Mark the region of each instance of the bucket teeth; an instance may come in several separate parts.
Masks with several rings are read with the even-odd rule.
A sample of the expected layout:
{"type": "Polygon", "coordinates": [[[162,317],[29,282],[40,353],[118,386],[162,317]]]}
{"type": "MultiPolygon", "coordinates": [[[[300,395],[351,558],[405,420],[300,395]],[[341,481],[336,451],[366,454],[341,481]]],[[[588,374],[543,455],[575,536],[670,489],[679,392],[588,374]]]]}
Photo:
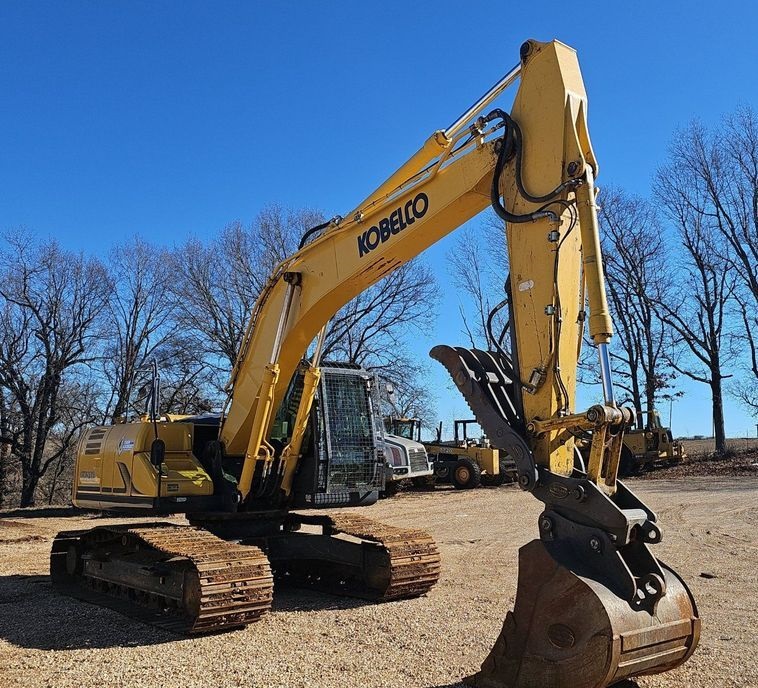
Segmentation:
{"type": "Polygon", "coordinates": [[[519,476],[519,483],[523,489],[530,490],[536,483],[537,475],[531,451],[523,438],[524,423],[520,410],[521,404],[514,373],[509,370],[510,365],[500,354],[476,349],[438,345],[430,350],[430,356],[441,363],[445,367],[493,446],[506,454],[513,463],[519,476]]]}

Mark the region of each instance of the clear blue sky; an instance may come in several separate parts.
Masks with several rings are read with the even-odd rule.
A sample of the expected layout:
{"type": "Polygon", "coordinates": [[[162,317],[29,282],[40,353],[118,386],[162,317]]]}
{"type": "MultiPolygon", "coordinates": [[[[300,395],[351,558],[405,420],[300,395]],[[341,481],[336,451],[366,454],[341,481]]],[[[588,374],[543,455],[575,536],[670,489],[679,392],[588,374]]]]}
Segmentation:
{"type": "MultiPolygon", "coordinates": [[[[232,219],[250,220],[268,202],[318,208],[329,214],[347,211],[401,162],[436,128],[444,127],[514,63],[522,40],[558,38],[578,49],[590,101],[590,130],[601,165],[600,184],[611,182],[645,195],[673,130],[695,116],[710,124],[739,104],[758,106],[756,85],[758,4],[752,1],[623,3],[297,2],[6,2],[0,3],[0,230],[24,225],[69,247],[97,253],[136,232],[169,245],[191,234],[213,233],[232,219]]],[[[687,386],[687,396],[673,409],[676,434],[710,434],[707,388],[687,386]]],[[[439,373],[439,412],[447,420],[464,410],[439,373]]],[[[730,402],[727,434],[742,435],[755,423],[730,402]]],[[[435,343],[458,338],[441,330],[417,345],[421,356],[435,343]]],[[[428,251],[427,259],[443,271],[447,242],[428,251]]],[[[454,305],[455,295],[447,288],[444,297],[454,305]]]]}

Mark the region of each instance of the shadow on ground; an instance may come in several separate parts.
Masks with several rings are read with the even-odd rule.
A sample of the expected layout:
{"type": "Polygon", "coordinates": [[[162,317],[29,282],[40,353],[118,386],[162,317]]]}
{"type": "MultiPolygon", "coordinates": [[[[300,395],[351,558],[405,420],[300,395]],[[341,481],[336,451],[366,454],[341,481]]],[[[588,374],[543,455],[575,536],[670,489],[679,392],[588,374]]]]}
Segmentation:
{"type": "MultiPolygon", "coordinates": [[[[0,576],[0,637],[15,646],[47,650],[68,650],[92,648],[132,647],[182,641],[192,642],[190,637],[178,635],[123,615],[115,611],[63,595],[54,589],[48,575],[14,575],[0,576]]],[[[373,603],[367,600],[337,596],[313,590],[305,590],[281,585],[276,588],[272,613],[350,609],[373,603]]]]}
{"type": "Polygon", "coordinates": [[[0,575],[0,637],[15,646],[48,650],[60,650],[150,645],[178,641],[180,637],[166,631],[152,627],[109,610],[61,595],[54,590],[48,575],[0,575]]]}
{"type": "MultiPolygon", "coordinates": [[[[275,586],[275,591],[272,612],[311,611],[336,610],[352,609],[368,605],[375,605],[375,601],[336,595],[316,590],[299,588],[277,582],[275,586]]],[[[389,602],[383,604],[393,604],[389,602]]]]}
{"type": "Polygon", "coordinates": [[[73,506],[47,506],[49,507],[31,508],[21,508],[4,510],[0,510],[0,518],[15,518],[13,519],[26,518],[30,519],[39,518],[59,518],[90,515],[96,512],[84,510],[73,506]]]}
{"type": "MultiPolygon", "coordinates": [[[[428,686],[430,688],[471,688],[471,684],[467,684],[464,679],[462,681],[441,685],[428,686]]],[[[615,684],[611,688],[640,688],[639,684],[636,681],[626,680],[615,684]]]]}

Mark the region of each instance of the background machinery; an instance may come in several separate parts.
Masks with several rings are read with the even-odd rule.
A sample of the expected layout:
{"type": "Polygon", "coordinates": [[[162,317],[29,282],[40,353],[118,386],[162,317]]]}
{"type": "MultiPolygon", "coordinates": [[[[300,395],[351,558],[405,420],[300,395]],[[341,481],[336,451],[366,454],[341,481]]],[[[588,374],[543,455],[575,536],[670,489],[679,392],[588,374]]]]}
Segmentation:
{"type": "MultiPolygon", "coordinates": [[[[396,435],[410,438],[419,443],[426,449],[435,482],[452,483],[457,489],[470,489],[480,485],[493,486],[512,481],[516,475],[515,464],[490,445],[489,440],[485,436],[469,437],[468,427],[479,423],[474,419],[454,421],[454,440],[442,441],[442,422],[438,425],[436,440],[421,442],[421,420],[416,418],[387,417],[385,421],[385,428],[396,435]]],[[[418,486],[426,487],[426,481],[418,486]]]]}
{"type": "Polygon", "coordinates": [[[478,425],[477,419],[455,419],[454,424],[454,439],[450,441],[442,441],[442,422],[439,424],[435,441],[426,443],[426,448],[433,460],[435,478],[439,481],[452,483],[457,489],[471,489],[480,485],[495,486],[514,481],[516,474],[515,463],[505,454],[494,448],[486,437],[480,433],[479,437],[469,437],[469,427],[478,425]]]}
{"type": "Polygon", "coordinates": [[[620,475],[632,475],[649,466],[660,463],[672,465],[679,463],[686,457],[682,443],[673,439],[671,429],[662,425],[659,413],[654,409],[650,411],[643,411],[642,415],[647,418],[642,428],[633,428],[627,431],[624,437],[624,445],[621,456],[620,475]]]}
{"type": "Polygon", "coordinates": [[[510,268],[504,304],[510,314],[510,346],[493,352],[438,346],[431,355],[446,366],[493,446],[515,460],[519,485],[544,504],[537,539],[521,548],[516,604],[475,681],[479,686],[598,688],[631,676],[668,670],[687,660],[697,645],[700,623],[692,596],[676,573],[656,559],[649,547],[662,540],[655,514],[616,477],[624,434],[634,415],[615,403],[607,346],[613,331],[606,303],[595,201],[597,165],[587,130],[585,92],[575,52],[559,42],[525,42],[519,64],[445,130],[435,131],[416,153],[350,213],[307,231],[298,250],[274,270],[253,311],[229,386],[229,400],[219,426],[198,421],[162,422],[154,412],[150,421],[90,429],[81,444],[76,467],[75,502],[81,506],[114,506],[137,513],[186,512],[192,526],[140,523],[59,534],[53,545],[51,568],[55,584],[93,600],[115,600],[123,607],[138,608],[187,631],[207,631],[257,620],[271,602],[271,569],[282,578],[381,599],[419,595],[430,589],[440,572],[437,548],[427,533],[385,526],[349,513],[306,515],[291,511],[295,505],[350,506],[371,503],[377,490],[376,455],[333,456],[329,465],[305,461],[308,421],[320,375],[320,351],[327,322],[346,302],[490,205],[505,220],[510,268]],[[587,299],[589,333],[598,349],[605,402],[581,413],[575,410],[576,365],[587,299]],[[284,436],[274,436],[275,421],[297,371],[303,380],[294,419],[284,436]],[[590,428],[594,434],[586,471],[575,468],[574,434],[590,428]],[[520,82],[511,112],[490,108],[494,99],[519,78],[520,82]],[[321,470],[333,470],[336,480],[319,481],[321,470]]]}
{"type": "Polygon", "coordinates": [[[405,423],[396,423],[401,419],[385,418],[384,444],[387,461],[387,467],[385,481],[385,495],[390,496],[396,492],[400,484],[405,481],[410,481],[414,486],[423,488],[433,486],[434,469],[432,459],[427,453],[425,446],[405,423]]]}
{"type": "Polygon", "coordinates": [[[384,496],[393,496],[403,483],[411,482],[417,488],[433,488],[433,465],[424,445],[420,438],[421,420],[416,418],[411,419],[396,415],[398,411],[394,386],[386,383],[385,388],[387,405],[392,408],[393,414],[384,416],[383,421],[387,461],[387,469],[384,496]]]}
{"type": "MultiPolygon", "coordinates": [[[[384,418],[385,438],[391,438],[392,442],[396,443],[405,448],[405,456],[399,454],[397,458],[398,463],[401,467],[395,477],[395,485],[402,483],[403,478],[409,476],[413,486],[421,489],[434,488],[434,470],[433,457],[427,453],[426,447],[421,438],[421,420],[417,418],[409,418],[391,415],[384,418]],[[407,464],[408,470],[404,469],[407,464]]],[[[388,482],[385,489],[388,497],[395,491],[388,482]]]]}
{"type": "MultiPolygon", "coordinates": [[[[686,458],[682,443],[673,439],[670,428],[662,426],[658,412],[654,410],[650,412],[643,411],[642,415],[647,419],[643,426],[628,429],[624,435],[619,466],[619,476],[623,477],[636,475],[646,468],[661,464],[670,465],[676,465],[686,458]]],[[[585,437],[577,440],[577,444],[585,461],[589,458],[591,443],[591,433],[587,433],[585,437]]]]}

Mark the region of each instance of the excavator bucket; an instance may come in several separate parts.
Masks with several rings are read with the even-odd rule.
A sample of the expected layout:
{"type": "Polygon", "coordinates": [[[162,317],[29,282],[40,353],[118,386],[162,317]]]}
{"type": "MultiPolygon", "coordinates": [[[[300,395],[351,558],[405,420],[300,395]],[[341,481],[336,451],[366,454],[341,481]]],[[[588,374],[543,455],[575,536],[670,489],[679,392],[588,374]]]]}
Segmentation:
{"type": "Polygon", "coordinates": [[[581,565],[569,566],[558,562],[543,541],[535,540],[520,548],[518,589],[513,611],[508,611],[501,633],[479,672],[466,682],[480,688],[601,688],[634,676],[664,672],[679,666],[693,653],[698,641],[700,624],[692,596],[683,581],[670,569],[664,566],[666,591],[653,612],[630,605],[613,591],[612,582],[601,580],[601,576],[580,574],[581,565]]]}
{"type": "Polygon", "coordinates": [[[510,360],[497,353],[437,345],[429,354],[448,370],[492,444],[515,459],[521,487],[546,504],[539,521],[539,538],[520,548],[517,594],[513,611],[508,612],[501,633],[480,671],[466,681],[478,688],[603,688],[635,676],[664,672],[679,666],[696,650],[700,632],[700,621],[693,597],[680,576],[653,557],[647,545],[657,544],[662,536],[654,514],[620,481],[613,495],[602,490],[578,467],[571,476],[558,475],[535,463],[529,447],[510,360]]]}

